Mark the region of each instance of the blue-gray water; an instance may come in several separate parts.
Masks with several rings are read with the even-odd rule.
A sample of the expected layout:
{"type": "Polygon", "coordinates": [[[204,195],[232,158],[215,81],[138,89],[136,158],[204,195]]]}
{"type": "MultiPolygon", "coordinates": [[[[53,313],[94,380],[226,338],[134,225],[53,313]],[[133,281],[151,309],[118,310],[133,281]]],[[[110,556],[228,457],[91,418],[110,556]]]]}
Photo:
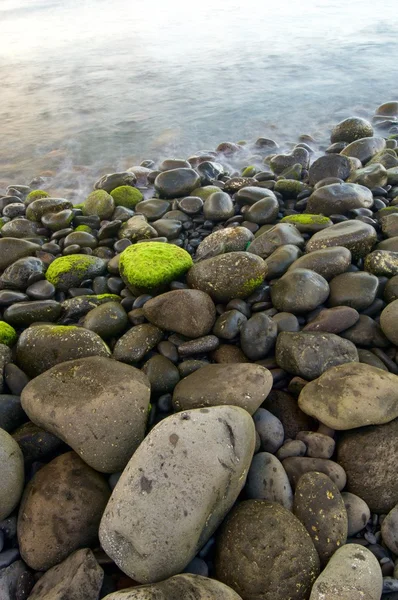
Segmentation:
{"type": "Polygon", "coordinates": [[[69,169],[95,165],[102,169],[123,168],[145,158],[188,155],[196,150],[213,148],[221,141],[247,139],[265,136],[281,141],[295,141],[300,133],[310,133],[318,139],[326,139],[327,129],[335,122],[352,114],[370,117],[377,104],[398,97],[398,13],[395,0],[383,0],[373,3],[362,0],[244,0],[200,0],[196,2],[172,0],[0,0],[0,178],[22,183],[29,177],[50,169],[69,169]]]}

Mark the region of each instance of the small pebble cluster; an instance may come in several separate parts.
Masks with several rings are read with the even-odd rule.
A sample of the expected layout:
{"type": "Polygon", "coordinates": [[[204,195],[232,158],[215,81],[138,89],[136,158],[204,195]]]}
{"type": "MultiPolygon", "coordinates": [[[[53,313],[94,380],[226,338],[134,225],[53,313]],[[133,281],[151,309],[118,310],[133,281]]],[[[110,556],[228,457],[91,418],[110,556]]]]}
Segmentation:
{"type": "Polygon", "coordinates": [[[370,122],[354,116],[334,126],[330,145],[322,146],[306,135],[285,154],[274,140],[259,138],[255,143],[221,143],[215,151],[200,152],[186,160],[170,158],[157,165],[148,159],[124,172],[109,173],[97,181],[92,192],[78,204],[52,193],[51,180],[40,176],[28,185],[10,185],[0,199],[0,600],[194,600],[398,600],[398,101],[380,105],[370,122]]]}

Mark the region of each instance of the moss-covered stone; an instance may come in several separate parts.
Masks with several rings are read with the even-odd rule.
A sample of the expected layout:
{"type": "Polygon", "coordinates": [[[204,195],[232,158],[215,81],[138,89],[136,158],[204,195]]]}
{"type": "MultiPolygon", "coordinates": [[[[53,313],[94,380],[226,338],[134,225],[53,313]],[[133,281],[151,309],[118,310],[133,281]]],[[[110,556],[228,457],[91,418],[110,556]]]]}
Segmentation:
{"type": "Polygon", "coordinates": [[[0,343],[8,346],[12,346],[16,342],[17,338],[17,334],[14,328],[10,325],[4,321],[0,321],[0,343]]]}
{"type": "Polygon", "coordinates": [[[114,210],[115,204],[113,197],[109,193],[104,190],[96,190],[91,192],[83,204],[82,212],[86,216],[98,216],[102,220],[111,218],[114,210]]]}
{"type": "Polygon", "coordinates": [[[1,229],[5,224],[7,222],[2,218],[0,218],[0,231],[1,229]]]}
{"type": "Polygon", "coordinates": [[[91,228],[87,225],[79,225],[73,230],[76,231],[81,231],[92,234],[92,228],[91,228]]]}
{"type": "Polygon", "coordinates": [[[299,214],[295,215],[289,215],[282,218],[281,223],[289,223],[294,225],[300,232],[305,233],[317,232],[333,225],[333,222],[327,217],[322,215],[316,214],[299,214]]]}
{"type": "Polygon", "coordinates": [[[194,189],[190,194],[190,196],[198,197],[202,199],[204,201],[212,194],[220,191],[220,188],[216,186],[210,185],[209,186],[199,187],[194,189]]]}
{"type": "Polygon", "coordinates": [[[122,206],[129,209],[134,209],[137,204],[144,199],[143,195],[138,189],[131,186],[124,185],[126,186],[120,186],[111,191],[110,195],[112,196],[114,200],[115,206],[122,206]]]}
{"type": "Polygon", "coordinates": [[[245,177],[255,177],[253,176],[257,173],[257,169],[255,166],[251,165],[246,167],[242,170],[242,176],[245,177]]]}
{"type": "Polygon", "coordinates": [[[275,184],[274,191],[281,193],[284,198],[295,198],[302,192],[308,189],[308,186],[302,182],[292,179],[279,179],[275,184]]]}
{"type": "Polygon", "coordinates": [[[174,245],[157,242],[144,243],[146,242],[127,247],[121,254],[119,263],[120,275],[127,286],[134,292],[148,291],[160,288],[183,275],[192,266],[193,262],[191,256],[184,250],[174,245]]]}
{"type": "Polygon", "coordinates": [[[24,202],[26,206],[27,205],[31,204],[32,202],[36,200],[45,198],[50,197],[49,193],[43,190],[34,190],[29,193],[26,197],[24,202]]]}
{"type": "Polygon", "coordinates": [[[42,198],[34,201],[30,203],[26,210],[26,218],[32,221],[40,222],[43,216],[48,214],[57,213],[61,211],[72,209],[72,203],[66,199],[60,198],[42,198]]]}
{"type": "Polygon", "coordinates": [[[83,203],[79,203],[74,205],[74,209],[82,210],[84,205],[84,201],[83,203]]]}
{"type": "Polygon", "coordinates": [[[58,289],[62,291],[66,291],[72,287],[77,287],[86,279],[90,279],[96,276],[101,275],[106,271],[106,262],[98,257],[77,254],[73,255],[60,257],[54,260],[50,265],[46,273],[46,279],[58,289]]]}

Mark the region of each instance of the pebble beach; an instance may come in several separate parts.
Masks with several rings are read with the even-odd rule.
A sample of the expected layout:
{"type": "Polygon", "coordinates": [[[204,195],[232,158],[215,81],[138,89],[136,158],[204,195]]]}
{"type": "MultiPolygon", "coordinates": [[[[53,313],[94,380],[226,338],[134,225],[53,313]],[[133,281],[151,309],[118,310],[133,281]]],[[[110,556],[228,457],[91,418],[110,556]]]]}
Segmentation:
{"type": "Polygon", "coordinates": [[[398,101],[386,101],[365,118],[354,115],[335,124],[326,143],[304,134],[293,143],[266,137],[229,141],[185,157],[146,158],[123,171],[102,174],[83,195],[78,185],[61,196],[52,174],[39,174],[30,181],[9,181],[0,192],[0,600],[398,600],[398,196],[398,101]]]}

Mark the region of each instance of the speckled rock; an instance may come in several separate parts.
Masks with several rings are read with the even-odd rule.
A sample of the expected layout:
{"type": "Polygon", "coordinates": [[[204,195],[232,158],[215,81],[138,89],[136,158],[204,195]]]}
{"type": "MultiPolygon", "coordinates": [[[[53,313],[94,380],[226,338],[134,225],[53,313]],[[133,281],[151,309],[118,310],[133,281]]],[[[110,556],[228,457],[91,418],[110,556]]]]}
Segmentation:
{"type": "Polygon", "coordinates": [[[239,406],[253,414],[268,395],[272,386],[272,377],[270,372],[265,368],[259,365],[245,363],[243,364],[236,363],[232,365],[227,364],[209,365],[189,375],[177,384],[174,390],[173,403],[175,410],[184,410],[225,404],[239,406]]]}
{"type": "Polygon", "coordinates": [[[231,512],[223,526],[217,540],[216,567],[216,578],[231,586],[243,599],[268,600],[285,600],[288,596],[292,600],[304,600],[308,598],[313,583],[319,572],[319,559],[310,537],[302,524],[290,511],[278,504],[259,500],[249,500],[240,504],[231,512]]]}
{"type": "Polygon", "coordinates": [[[398,346],[398,300],[394,300],[394,301],[387,305],[382,312],[380,316],[380,324],[383,332],[390,341],[396,346],[398,346]]]}
{"type": "Polygon", "coordinates": [[[293,504],[293,494],[289,480],[281,462],[273,454],[266,452],[258,452],[253,458],[249,472],[245,489],[248,498],[263,500],[280,504],[289,510],[292,510],[293,504]]]}
{"type": "Polygon", "coordinates": [[[328,281],[338,275],[347,271],[351,263],[351,253],[346,247],[338,246],[313,251],[300,257],[289,267],[288,271],[292,271],[300,268],[312,270],[314,271],[323,277],[328,281]]]}
{"type": "Polygon", "coordinates": [[[326,475],[334,482],[340,491],[346,486],[346,475],[341,465],[328,459],[304,457],[288,457],[282,461],[283,466],[289,478],[289,481],[294,489],[301,477],[308,472],[317,471],[326,475]]]}
{"type": "Polygon", "coordinates": [[[253,421],[245,410],[231,406],[219,406],[182,412],[164,419],[154,427],[134,454],[119,480],[104,513],[100,527],[100,538],[102,546],[106,552],[124,572],[137,581],[143,583],[159,581],[180,572],[192,559],[213,533],[233,504],[244,484],[254,451],[255,437],[253,421]]]}
{"type": "Polygon", "coordinates": [[[398,274],[398,252],[383,250],[375,250],[367,255],[365,261],[364,266],[365,270],[370,272],[377,276],[385,276],[390,277],[398,274]]]}
{"type": "Polygon", "coordinates": [[[113,355],[113,359],[129,364],[133,364],[138,362],[163,339],[163,332],[157,327],[149,323],[145,323],[134,326],[121,337],[119,339],[115,345],[113,355]]]}
{"type": "Polygon", "coordinates": [[[343,246],[350,250],[354,258],[358,258],[366,256],[371,250],[377,239],[376,231],[372,226],[357,220],[348,220],[334,225],[322,231],[315,233],[308,242],[306,248],[308,252],[334,246],[343,246]]]}
{"type": "Polygon", "coordinates": [[[346,364],[332,367],[317,379],[306,385],[300,394],[298,402],[301,409],[332,429],[343,430],[352,429],[369,425],[386,423],[398,417],[398,376],[358,362],[353,362],[346,364]]]}
{"type": "Polygon", "coordinates": [[[345,119],[334,126],[331,133],[331,143],[341,142],[345,142],[349,143],[364,137],[373,136],[373,129],[371,123],[360,117],[350,117],[345,119]]]}
{"type": "Polygon", "coordinates": [[[346,156],[356,158],[360,160],[362,164],[365,164],[379,152],[383,150],[386,146],[386,142],[384,138],[378,137],[363,137],[352,142],[342,150],[340,154],[346,156]]]}
{"type": "Polygon", "coordinates": [[[255,238],[247,248],[248,252],[264,258],[269,256],[280,246],[288,244],[292,244],[302,248],[304,245],[304,239],[298,229],[294,225],[287,223],[280,223],[262,233],[259,232],[255,237],[255,238]]]}
{"type": "Polygon", "coordinates": [[[253,233],[245,227],[226,227],[228,228],[218,230],[212,233],[203,240],[201,242],[197,248],[195,258],[198,260],[206,259],[215,256],[229,252],[244,251],[254,237],[253,233]]]}
{"type": "Polygon", "coordinates": [[[369,208],[373,206],[373,197],[371,191],[366,187],[353,183],[344,183],[340,184],[337,183],[320,187],[313,191],[307,202],[306,212],[311,213],[320,213],[326,216],[337,214],[348,214],[350,210],[358,208],[369,208]]]}

